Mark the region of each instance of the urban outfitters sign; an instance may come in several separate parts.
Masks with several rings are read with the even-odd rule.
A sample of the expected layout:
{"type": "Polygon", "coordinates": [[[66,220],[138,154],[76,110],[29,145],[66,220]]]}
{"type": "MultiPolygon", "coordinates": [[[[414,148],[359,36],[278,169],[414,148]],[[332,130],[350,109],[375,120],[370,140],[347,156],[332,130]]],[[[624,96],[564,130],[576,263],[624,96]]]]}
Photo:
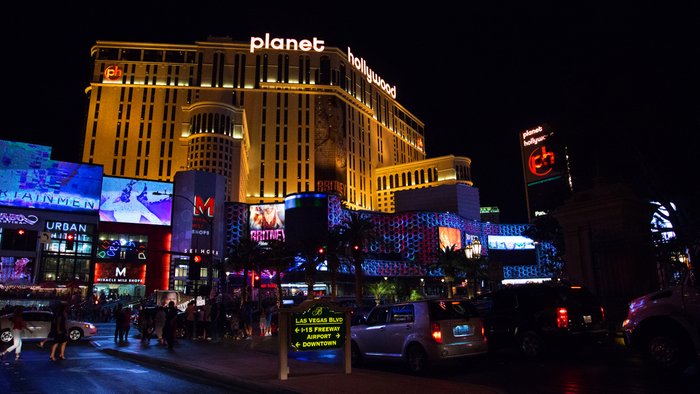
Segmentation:
{"type": "Polygon", "coordinates": [[[291,323],[291,346],[298,351],[320,350],[338,348],[342,347],[345,343],[346,335],[346,329],[345,312],[341,312],[333,310],[327,305],[323,304],[316,304],[301,312],[292,314],[291,323]]]}

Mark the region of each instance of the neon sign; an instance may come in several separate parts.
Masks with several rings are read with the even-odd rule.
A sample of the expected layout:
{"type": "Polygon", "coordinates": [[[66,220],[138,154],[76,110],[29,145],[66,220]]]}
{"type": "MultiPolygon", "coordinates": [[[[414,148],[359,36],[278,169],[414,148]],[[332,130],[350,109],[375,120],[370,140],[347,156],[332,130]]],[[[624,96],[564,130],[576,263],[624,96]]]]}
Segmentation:
{"type": "Polygon", "coordinates": [[[123,73],[123,71],[116,65],[112,65],[110,66],[109,66],[105,69],[103,74],[105,78],[112,81],[117,80],[122,77],[123,73]]]}
{"type": "Polygon", "coordinates": [[[553,169],[555,161],[555,156],[553,152],[548,152],[546,146],[541,146],[534,150],[530,155],[528,162],[528,168],[531,173],[536,176],[545,176],[549,174],[553,169]]]}
{"type": "Polygon", "coordinates": [[[397,96],[397,91],[396,86],[391,86],[380,77],[372,70],[368,67],[366,61],[362,58],[354,56],[351,51],[349,46],[348,48],[348,62],[354,66],[358,70],[365,75],[368,81],[378,86],[383,90],[390,95],[395,99],[397,96]]]}
{"type": "Polygon", "coordinates": [[[295,39],[270,38],[270,33],[265,33],[265,38],[257,37],[251,37],[250,46],[250,52],[254,53],[255,49],[295,50],[308,51],[313,50],[317,52],[321,52],[325,49],[324,40],[319,40],[314,36],[312,40],[304,39],[299,41],[295,39]]]}

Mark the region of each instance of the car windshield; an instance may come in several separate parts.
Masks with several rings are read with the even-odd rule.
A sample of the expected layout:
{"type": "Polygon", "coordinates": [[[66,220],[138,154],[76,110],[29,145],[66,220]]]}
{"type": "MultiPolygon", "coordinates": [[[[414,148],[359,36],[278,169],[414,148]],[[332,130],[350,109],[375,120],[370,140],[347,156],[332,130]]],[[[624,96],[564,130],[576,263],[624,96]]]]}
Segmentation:
{"type": "Polygon", "coordinates": [[[463,300],[456,300],[452,301],[448,300],[442,300],[440,301],[435,301],[429,302],[429,309],[432,319],[437,321],[441,320],[458,319],[468,319],[479,315],[476,309],[469,301],[463,300]]]}

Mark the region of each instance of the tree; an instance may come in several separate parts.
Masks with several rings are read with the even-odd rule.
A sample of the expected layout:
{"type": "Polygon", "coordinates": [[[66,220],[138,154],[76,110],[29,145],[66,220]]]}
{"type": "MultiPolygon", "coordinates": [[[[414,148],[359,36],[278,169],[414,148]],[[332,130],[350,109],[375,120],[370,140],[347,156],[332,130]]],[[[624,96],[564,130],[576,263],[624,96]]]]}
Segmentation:
{"type": "Polygon", "coordinates": [[[275,271],[276,294],[277,304],[278,308],[282,306],[282,275],[294,264],[294,252],[287,246],[285,242],[278,240],[269,240],[264,248],[264,253],[262,257],[261,267],[263,267],[275,271]]]}
{"type": "Polygon", "coordinates": [[[382,297],[393,294],[395,291],[395,285],[385,280],[373,283],[367,285],[367,288],[374,298],[376,305],[380,305],[382,297]]]}
{"type": "Polygon", "coordinates": [[[523,231],[522,235],[531,239],[537,243],[542,257],[544,257],[542,265],[544,271],[550,275],[553,281],[562,278],[565,272],[565,265],[563,257],[565,252],[565,248],[563,231],[557,219],[551,215],[543,215],[535,218],[530,226],[523,231]]]}
{"type": "Polygon", "coordinates": [[[235,246],[230,259],[228,261],[227,266],[227,270],[231,270],[237,272],[243,270],[244,285],[241,300],[241,304],[245,301],[249,300],[250,294],[248,277],[249,271],[254,270],[257,265],[259,260],[262,255],[263,251],[258,241],[254,241],[249,238],[243,238],[239,244],[235,246]]]}
{"type": "Polygon", "coordinates": [[[439,248],[437,262],[431,265],[431,268],[439,268],[443,273],[443,278],[447,286],[447,297],[452,299],[452,284],[457,276],[466,272],[467,268],[467,259],[462,249],[455,249],[455,245],[445,247],[444,249],[439,248]]]}
{"type": "Polygon", "coordinates": [[[357,305],[362,305],[364,281],[364,273],[362,265],[364,258],[365,251],[370,243],[374,241],[378,238],[375,227],[373,222],[364,216],[357,212],[351,211],[348,217],[340,226],[340,233],[342,238],[349,246],[355,273],[355,284],[357,305]]]}

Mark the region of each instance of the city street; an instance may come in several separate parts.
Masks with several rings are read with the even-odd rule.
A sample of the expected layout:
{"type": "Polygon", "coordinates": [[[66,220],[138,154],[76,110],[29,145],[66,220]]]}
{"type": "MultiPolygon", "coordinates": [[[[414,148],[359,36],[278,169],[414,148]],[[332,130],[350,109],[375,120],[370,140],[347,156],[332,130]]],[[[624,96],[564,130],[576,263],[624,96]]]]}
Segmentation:
{"type": "MultiPolygon", "coordinates": [[[[300,375],[305,379],[318,380],[345,377],[339,373],[335,375],[328,373],[340,370],[341,353],[337,351],[290,353],[291,358],[312,368],[303,371],[297,366],[293,367],[290,381],[282,382],[266,373],[251,378],[275,383],[269,389],[233,382],[224,376],[197,374],[183,364],[180,369],[168,363],[142,357],[149,352],[168,355],[165,349],[159,348],[152,341],[150,346],[141,346],[135,330],[124,352],[118,352],[113,342],[113,323],[99,324],[98,336],[92,340],[69,345],[66,352],[67,360],[54,362],[48,360],[48,349],[39,349],[34,342],[26,341],[21,362],[15,362],[13,355],[6,356],[0,367],[0,391],[9,393],[80,392],[139,393],[162,392],[204,391],[208,393],[227,392],[321,392],[328,389],[327,385],[306,386],[286,385],[300,375]],[[126,353],[127,348],[137,350],[126,353]],[[111,344],[114,348],[104,349],[111,344]]],[[[377,387],[391,386],[392,382],[413,382],[405,385],[396,383],[394,390],[383,388],[383,392],[418,392],[418,382],[422,381],[454,387],[477,388],[482,392],[505,393],[695,393],[700,392],[699,370],[697,363],[676,377],[665,377],[644,364],[639,357],[618,344],[605,347],[586,348],[577,353],[558,354],[536,361],[527,360],[512,352],[500,351],[490,355],[437,367],[423,377],[412,376],[404,369],[404,365],[379,362],[370,362],[353,370],[353,374],[343,381],[336,379],[335,392],[350,392],[343,382],[367,381],[366,375],[376,374],[377,387]]],[[[276,337],[216,344],[199,341],[182,343],[169,357],[179,361],[184,350],[195,349],[202,350],[184,357],[212,357],[213,352],[228,352],[224,359],[233,359],[233,367],[243,364],[245,357],[256,358],[264,352],[273,365],[268,365],[268,372],[275,369],[276,337]]]]}

